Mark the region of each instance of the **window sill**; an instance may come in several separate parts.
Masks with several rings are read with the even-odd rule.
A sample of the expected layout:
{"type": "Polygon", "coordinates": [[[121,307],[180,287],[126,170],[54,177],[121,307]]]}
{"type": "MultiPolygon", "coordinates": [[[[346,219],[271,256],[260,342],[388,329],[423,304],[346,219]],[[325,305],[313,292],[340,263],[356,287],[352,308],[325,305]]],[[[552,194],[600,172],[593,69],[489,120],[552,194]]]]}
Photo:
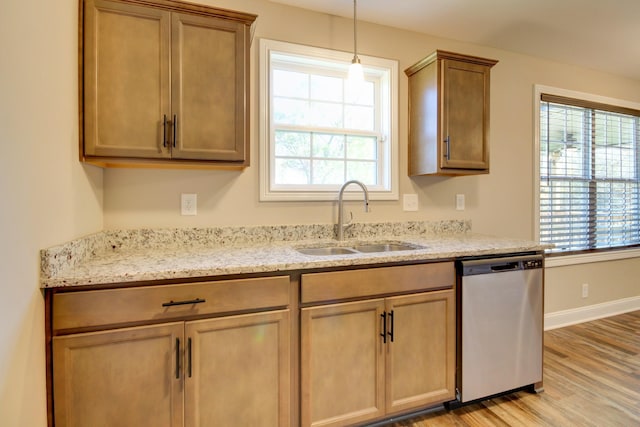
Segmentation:
{"type": "MultiPolygon", "coordinates": [[[[260,202],[300,202],[323,201],[337,201],[339,189],[334,191],[309,193],[301,192],[261,192],[260,197],[260,202]]],[[[378,192],[369,190],[369,200],[399,200],[398,191],[378,192]]],[[[358,191],[348,191],[344,193],[344,200],[363,200],[363,195],[362,191],[358,189],[358,191]]]]}
{"type": "Polygon", "coordinates": [[[582,254],[548,257],[545,260],[545,267],[550,268],[591,263],[620,260],[632,258],[640,258],[640,249],[635,248],[633,249],[625,249],[594,253],[582,254]]]}

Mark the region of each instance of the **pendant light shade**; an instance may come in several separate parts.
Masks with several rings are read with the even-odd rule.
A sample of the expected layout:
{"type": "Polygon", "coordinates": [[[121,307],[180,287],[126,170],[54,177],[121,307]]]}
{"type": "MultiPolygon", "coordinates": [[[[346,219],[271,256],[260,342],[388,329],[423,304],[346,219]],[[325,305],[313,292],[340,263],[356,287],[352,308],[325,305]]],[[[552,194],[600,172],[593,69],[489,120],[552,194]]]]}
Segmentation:
{"type": "Polygon", "coordinates": [[[359,58],[354,58],[354,59],[349,67],[348,74],[348,80],[359,82],[364,81],[364,75],[363,68],[360,62],[359,58]]]}
{"type": "Polygon", "coordinates": [[[359,82],[364,81],[364,74],[362,66],[359,58],[357,54],[357,13],[356,0],[353,0],[354,15],[354,54],[351,65],[349,67],[348,76],[349,80],[359,82]]]}

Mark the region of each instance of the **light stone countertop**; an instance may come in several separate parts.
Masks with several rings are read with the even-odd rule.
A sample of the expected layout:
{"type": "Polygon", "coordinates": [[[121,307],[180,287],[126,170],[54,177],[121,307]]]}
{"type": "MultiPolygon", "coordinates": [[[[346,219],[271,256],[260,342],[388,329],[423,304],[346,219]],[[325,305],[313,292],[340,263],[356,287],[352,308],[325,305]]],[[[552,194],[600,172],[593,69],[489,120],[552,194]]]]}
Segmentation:
{"type": "Polygon", "coordinates": [[[448,259],[470,256],[493,255],[544,250],[549,246],[526,240],[502,238],[472,234],[469,221],[439,221],[435,222],[419,222],[356,224],[350,228],[345,241],[339,242],[333,239],[334,225],[271,226],[194,229],[126,230],[106,231],[41,251],[41,287],[46,288],[191,278],[239,274],[259,273],[425,260],[448,259]],[[357,242],[378,242],[387,240],[406,242],[424,248],[405,251],[322,256],[301,254],[295,248],[323,246],[350,246],[357,242]]]}

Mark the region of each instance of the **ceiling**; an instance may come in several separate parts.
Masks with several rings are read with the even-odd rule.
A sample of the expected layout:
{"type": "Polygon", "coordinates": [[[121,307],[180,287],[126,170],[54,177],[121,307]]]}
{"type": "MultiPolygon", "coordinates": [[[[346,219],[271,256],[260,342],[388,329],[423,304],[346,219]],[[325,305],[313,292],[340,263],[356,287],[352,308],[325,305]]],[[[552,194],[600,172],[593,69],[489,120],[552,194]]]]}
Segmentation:
{"type": "MultiPolygon", "coordinates": [[[[439,37],[502,49],[599,70],[633,79],[640,80],[640,0],[359,0],[357,4],[358,20],[411,30],[439,37]]],[[[353,19],[353,2],[349,0],[270,0],[275,2],[353,19]]]]}

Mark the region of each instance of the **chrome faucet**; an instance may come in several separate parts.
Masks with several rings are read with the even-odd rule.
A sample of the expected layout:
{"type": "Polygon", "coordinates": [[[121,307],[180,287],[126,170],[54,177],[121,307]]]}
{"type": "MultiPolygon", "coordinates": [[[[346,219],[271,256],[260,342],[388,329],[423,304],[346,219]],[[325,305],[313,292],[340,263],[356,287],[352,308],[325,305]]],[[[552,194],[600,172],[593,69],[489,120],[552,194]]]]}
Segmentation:
{"type": "Polygon", "coordinates": [[[342,241],[344,238],[344,229],[350,225],[352,217],[345,225],[344,221],[343,194],[347,186],[351,184],[355,184],[360,186],[364,193],[365,212],[369,212],[369,202],[368,191],[365,185],[361,182],[357,180],[349,180],[343,184],[339,192],[338,205],[339,208],[338,213],[338,221],[337,240],[342,241]]]}

